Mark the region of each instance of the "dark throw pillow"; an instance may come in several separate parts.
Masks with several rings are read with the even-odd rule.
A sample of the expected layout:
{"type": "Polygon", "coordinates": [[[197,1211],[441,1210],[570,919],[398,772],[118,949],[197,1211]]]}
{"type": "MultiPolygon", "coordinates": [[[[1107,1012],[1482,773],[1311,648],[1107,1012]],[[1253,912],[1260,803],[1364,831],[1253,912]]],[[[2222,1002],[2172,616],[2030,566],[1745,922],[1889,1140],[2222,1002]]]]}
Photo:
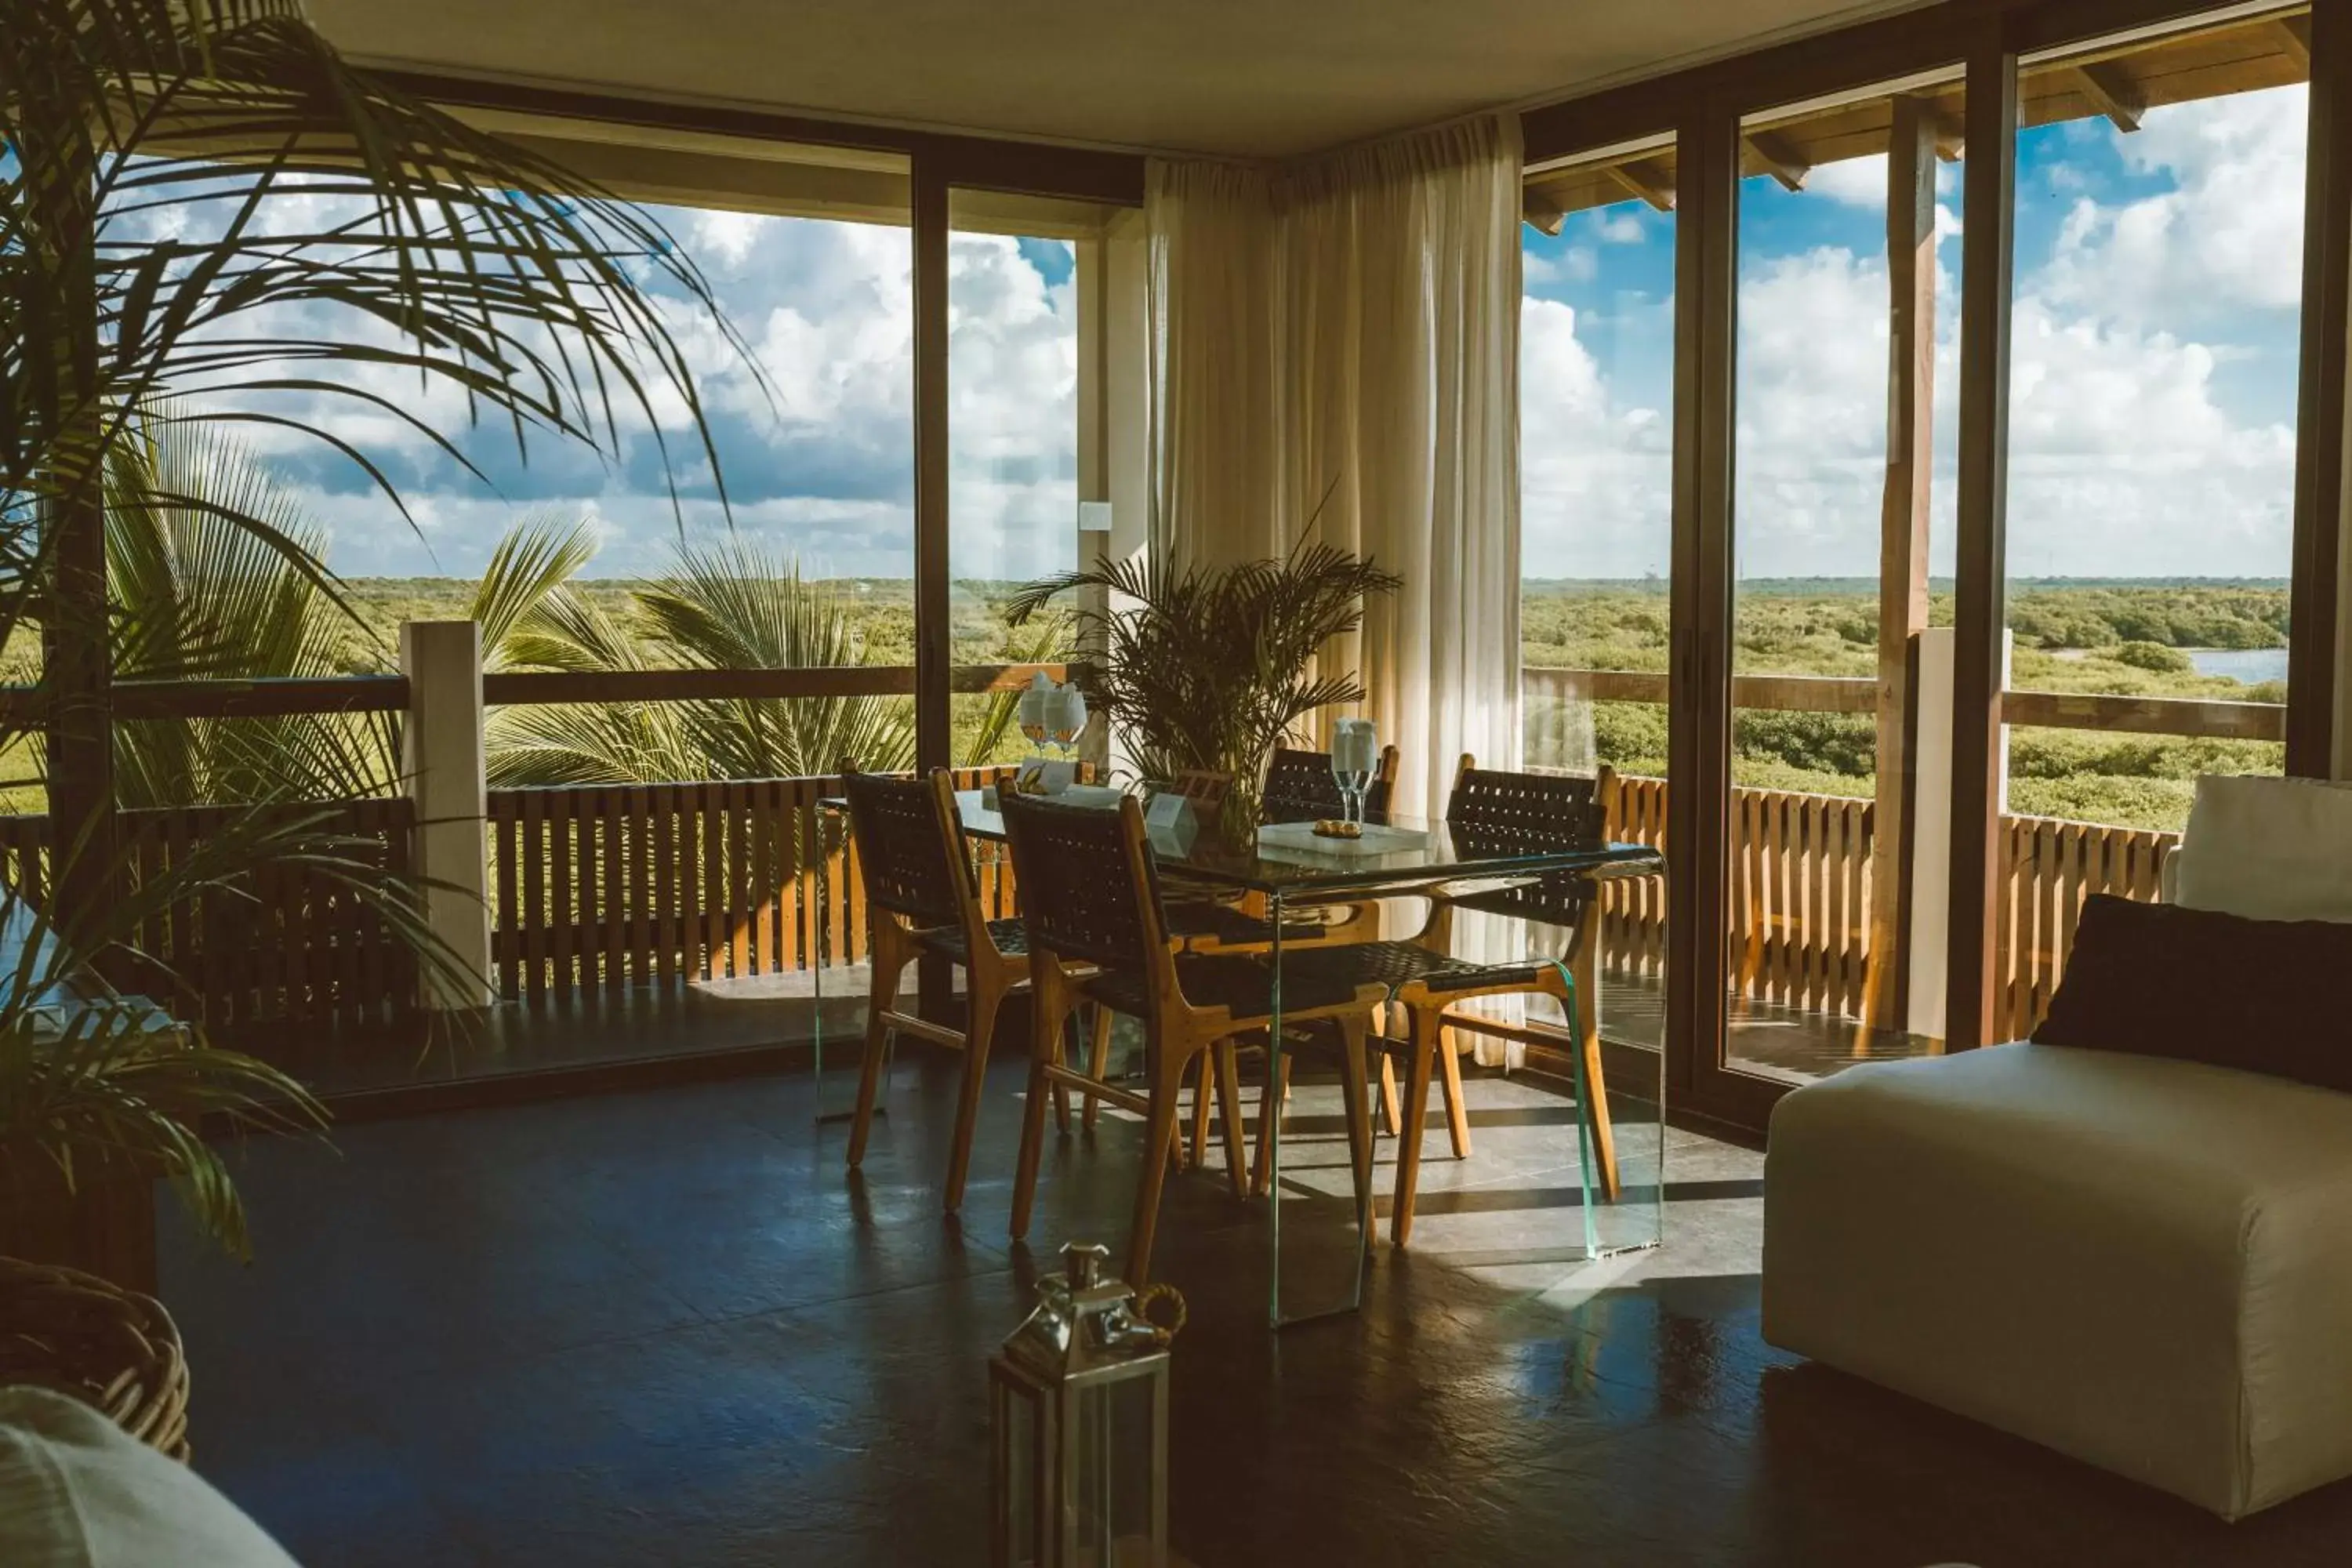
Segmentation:
{"type": "Polygon", "coordinates": [[[2255,921],[2224,913],[2093,895],[2084,906],[2063,978],[2034,1042],[2201,1061],[2352,1092],[2352,922],[2255,921]]]}

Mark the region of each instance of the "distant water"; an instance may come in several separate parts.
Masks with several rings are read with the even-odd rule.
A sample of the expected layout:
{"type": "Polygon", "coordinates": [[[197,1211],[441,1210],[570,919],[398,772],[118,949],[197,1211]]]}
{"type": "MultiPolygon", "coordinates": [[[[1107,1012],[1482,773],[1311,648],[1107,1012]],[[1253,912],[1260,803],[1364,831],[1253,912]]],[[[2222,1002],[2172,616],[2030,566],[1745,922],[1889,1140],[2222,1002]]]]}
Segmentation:
{"type": "Polygon", "coordinates": [[[2286,679],[2288,671],[2288,650],[2284,647],[2251,649],[2185,649],[2198,674],[2211,677],[2227,677],[2249,685],[2286,679]]]}

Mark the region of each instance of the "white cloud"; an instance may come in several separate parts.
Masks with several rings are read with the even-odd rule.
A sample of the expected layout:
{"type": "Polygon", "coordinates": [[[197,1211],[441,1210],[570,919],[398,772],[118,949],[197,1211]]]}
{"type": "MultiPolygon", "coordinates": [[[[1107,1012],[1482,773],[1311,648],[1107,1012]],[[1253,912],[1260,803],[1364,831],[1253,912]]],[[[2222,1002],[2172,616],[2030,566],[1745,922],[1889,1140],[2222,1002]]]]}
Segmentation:
{"type": "Polygon", "coordinates": [[[1621,210],[1601,219],[1597,231],[1601,242],[1614,244],[1638,244],[1644,240],[1644,226],[1640,217],[1633,213],[1621,210]]]}
{"type": "Polygon", "coordinates": [[[2117,137],[2117,150],[2134,174],[2169,177],[2171,189],[2110,205],[2084,195],[2070,211],[2048,265],[2032,287],[2057,304],[2145,322],[2202,321],[2231,309],[2291,310],[2300,301],[2308,91],[2296,86],[2151,110],[2138,132],[2117,137]]]}
{"type": "Polygon", "coordinates": [[[1528,576],[1633,576],[1667,571],[1671,531],[1671,424],[1668,410],[1623,403],[1614,396],[1591,352],[1578,336],[1578,311],[1557,300],[1528,299],[1522,305],[1522,573],[1528,576]]]}
{"type": "Polygon", "coordinates": [[[1570,247],[1557,255],[1529,254],[1523,257],[1523,277],[1526,283],[1535,285],[1575,284],[1591,282],[1598,275],[1598,256],[1590,247],[1570,247]]]}
{"type": "Polygon", "coordinates": [[[1852,206],[1883,212],[1886,205],[1889,174],[1887,154],[1880,153],[1821,164],[1809,172],[1804,188],[1807,195],[1822,196],[1852,206]]]}

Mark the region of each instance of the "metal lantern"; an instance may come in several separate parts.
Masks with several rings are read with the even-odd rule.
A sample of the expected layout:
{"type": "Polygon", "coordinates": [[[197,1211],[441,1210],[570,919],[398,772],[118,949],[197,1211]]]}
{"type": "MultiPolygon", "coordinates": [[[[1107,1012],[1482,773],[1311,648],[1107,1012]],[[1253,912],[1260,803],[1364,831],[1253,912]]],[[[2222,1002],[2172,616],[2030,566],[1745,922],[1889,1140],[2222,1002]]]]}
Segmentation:
{"type": "Polygon", "coordinates": [[[1106,1275],[1107,1247],[1072,1243],[1061,1248],[1066,1271],[1039,1280],[1036,1308],[990,1362],[993,1433],[991,1561],[1000,1568],[1160,1568],[1167,1566],[1168,1349],[1171,1334],[1141,1316],[1152,1300],[1173,1299],[1181,1325],[1181,1300],[1164,1285],[1141,1293],[1106,1275]]]}

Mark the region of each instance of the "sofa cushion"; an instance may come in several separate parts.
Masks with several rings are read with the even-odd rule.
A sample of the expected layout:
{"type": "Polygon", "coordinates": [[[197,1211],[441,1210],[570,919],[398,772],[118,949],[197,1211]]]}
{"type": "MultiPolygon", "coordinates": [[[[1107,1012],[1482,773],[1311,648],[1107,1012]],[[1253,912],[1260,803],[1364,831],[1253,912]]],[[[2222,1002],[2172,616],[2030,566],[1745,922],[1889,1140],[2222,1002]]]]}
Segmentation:
{"type": "Polygon", "coordinates": [[[2352,921],[2352,786],[2317,781],[2273,777],[2210,775],[2198,779],[2195,800],[2173,874],[2176,901],[2187,907],[2218,910],[2260,920],[2352,921]]]}
{"type": "Polygon", "coordinates": [[[2035,1042],[2210,1062],[2352,1091],[2352,922],[2255,921],[2224,913],[2094,895],[2084,904],[2061,984],[2033,1037],[2035,1042]]]}
{"type": "Polygon", "coordinates": [[[293,1568],[293,1561],[233,1504],[188,1468],[131,1437],[102,1415],[66,1394],[41,1387],[0,1387],[0,1563],[19,1568],[293,1568]]]}
{"type": "Polygon", "coordinates": [[[1770,1342],[2238,1517],[2352,1472],[2352,1095],[2194,1062],[2018,1044],[1917,1060],[1860,1065],[1783,1098],[1772,1117],[1766,1176],[1763,1330],[1770,1342]]]}

